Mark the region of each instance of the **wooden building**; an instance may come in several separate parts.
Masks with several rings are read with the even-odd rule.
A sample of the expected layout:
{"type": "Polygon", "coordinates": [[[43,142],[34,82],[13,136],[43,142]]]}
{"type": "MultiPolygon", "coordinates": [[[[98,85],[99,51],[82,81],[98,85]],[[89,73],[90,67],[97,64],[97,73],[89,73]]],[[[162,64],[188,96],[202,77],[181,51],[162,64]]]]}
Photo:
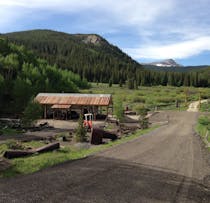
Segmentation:
{"type": "Polygon", "coordinates": [[[85,94],[63,93],[40,93],[36,96],[35,100],[39,102],[44,108],[44,118],[52,118],[69,119],[74,118],[76,112],[76,114],[92,113],[95,119],[100,115],[104,114],[104,109],[106,117],[110,111],[113,112],[113,107],[112,96],[109,94],[85,94]]]}

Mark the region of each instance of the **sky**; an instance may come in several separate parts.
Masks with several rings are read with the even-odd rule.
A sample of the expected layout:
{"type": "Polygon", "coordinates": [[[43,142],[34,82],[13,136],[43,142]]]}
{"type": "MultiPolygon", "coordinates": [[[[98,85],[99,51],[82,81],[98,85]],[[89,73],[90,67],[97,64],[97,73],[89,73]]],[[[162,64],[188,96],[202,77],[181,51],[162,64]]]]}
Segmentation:
{"type": "Polygon", "coordinates": [[[210,65],[210,0],[115,0],[27,0],[0,0],[0,33],[4,33],[35,29],[50,29],[70,33],[83,33],[87,34],[92,33],[99,34],[112,44],[119,47],[123,51],[136,60],[141,63],[158,61],[171,58],[176,60],[179,64],[186,65],[210,65]]]}

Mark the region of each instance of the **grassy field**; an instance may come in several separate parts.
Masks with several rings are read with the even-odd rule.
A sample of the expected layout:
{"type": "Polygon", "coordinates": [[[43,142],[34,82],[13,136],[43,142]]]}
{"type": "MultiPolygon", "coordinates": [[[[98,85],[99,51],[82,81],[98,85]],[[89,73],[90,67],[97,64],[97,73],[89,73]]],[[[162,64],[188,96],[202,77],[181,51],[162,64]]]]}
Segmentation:
{"type": "Polygon", "coordinates": [[[201,109],[200,107],[201,112],[210,112],[210,101],[209,99],[207,103],[202,103],[201,105],[201,109]]]}
{"type": "MultiPolygon", "coordinates": [[[[197,133],[201,136],[203,140],[206,144],[210,143],[210,116],[200,116],[198,120],[198,125],[197,123],[196,129],[197,133]],[[207,138],[205,138],[207,134],[208,134],[207,138]]],[[[210,146],[209,149],[210,151],[210,146]]]]}
{"type": "Polygon", "coordinates": [[[0,129],[1,134],[6,135],[15,135],[23,133],[23,132],[24,131],[15,129],[9,128],[3,128],[5,129],[0,129]]]}
{"type": "Polygon", "coordinates": [[[20,150],[32,148],[36,148],[41,147],[45,145],[47,145],[42,141],[37,141],[23,142],[19,142],[15,140],[12,139],[8,139],[7,141],[2,144],[0,144],[0,156],[2,156],[5,151],[9,149],[15,149],[20,150]]]}
{"type": "Polygon", "coordinates": [[[144,104],[148,108],[151,110],[157,109],[162,110],[185,110],[190,102],[193,101],[199,100],[199,92],[201,92],[201,96],[203,99],[210,98],[210,88],[205,88],[183,87],[162,86],[146,87],[140,87],[136,90],[131,90],[125,87],[119,87],[119,85],[113,85],[110,87],[106,84],[98,83],[100,84],[92,83],[92,88],[88,90],[83,90],[82,93],[91,93],[112,94],[114,102],[118,98],[122,99],[124,107],[128,106],[130,109],[135,110],[135,107],[140,104],[144,104]],[[179,107],[177,109],[176,104],[178,100],[179,107]]]}
{"type": "MultiPolygon", "coordinates": [[[[0,173],[0,177],[11,177],[16,175],[33,173],[34,172],[42,169],[48,167],[70,160],[80,159],[86,157],[90,155],[108,148],[112,146],[127,142],[128,141],[136,138],[157,128],[159,126],[154,126],[154,127],[147,129],[143,130],[139,130],[132,134],[112,142],[107,143],[102,145],[94,146],[88,149],[85,149],[79,150],[75,148],[65,147],[58,150],[37,155],[34,155],[29,157],[12,159],[11,161],[12,165],[12,167],[0,173]]],[[[0,152],[2,152],[9,148],[4,144],[3,144],[1,145],[0,146],[0,152]]],[[[32,143],[28,143],[34,146],[38,146],[40,142],[34,142],[32,143]]]]}

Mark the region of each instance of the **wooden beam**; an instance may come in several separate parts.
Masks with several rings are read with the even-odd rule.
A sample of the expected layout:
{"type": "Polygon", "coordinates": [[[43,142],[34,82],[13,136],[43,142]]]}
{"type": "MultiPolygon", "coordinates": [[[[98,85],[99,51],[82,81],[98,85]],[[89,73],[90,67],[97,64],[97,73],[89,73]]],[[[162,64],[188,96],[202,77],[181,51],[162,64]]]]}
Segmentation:
{"type": "Polygon", "coordinates": [[[44,108],[44,119],[48,118],[47,117],[47,105],[45,103],[44,108]]]}

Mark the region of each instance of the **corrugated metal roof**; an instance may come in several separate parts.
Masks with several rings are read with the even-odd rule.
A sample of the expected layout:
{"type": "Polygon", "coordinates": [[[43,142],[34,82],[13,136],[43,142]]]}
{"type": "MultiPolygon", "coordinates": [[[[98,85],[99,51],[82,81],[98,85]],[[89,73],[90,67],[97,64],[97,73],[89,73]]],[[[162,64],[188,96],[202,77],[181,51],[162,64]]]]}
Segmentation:
{"type": "Polygon", "coordinates": [[[53,109],[68,109],[72,106],[70,105],[58,104],[54,104],[54,105],[50,107],[53,109]]]}
{"type": "Polygon", "coordinates": [[[49,104],[54,105],[52,104],[71,105],[90,105],[103,106],[107,106],[112,102],[111,95],[109,94],[78,94],[60,93],[39,93],[36,97],[35,99],[41,104],[49,104]]]}

